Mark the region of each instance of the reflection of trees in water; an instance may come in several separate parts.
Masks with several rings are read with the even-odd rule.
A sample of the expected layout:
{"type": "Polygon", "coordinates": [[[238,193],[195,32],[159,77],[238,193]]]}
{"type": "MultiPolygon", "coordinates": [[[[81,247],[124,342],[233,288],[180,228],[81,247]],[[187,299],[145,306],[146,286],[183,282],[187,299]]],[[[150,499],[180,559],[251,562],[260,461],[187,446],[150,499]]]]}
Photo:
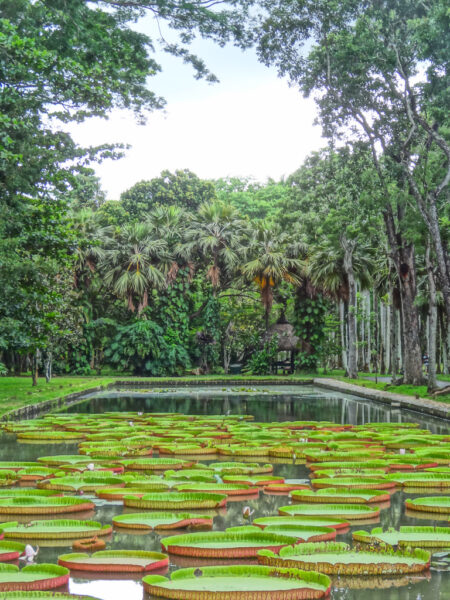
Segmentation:
{"type": "Polygon", "coordinates": [[[351,397],[323,392],[300,391],[295,393],[272,394],[268,393],[254,394],[234,392],[213,393],[209,395],[203,391],[181,391],[173,394],[145,394],[117,397],[112,392],[111,397],[95,397],[67,408],[67,412],[101,413],[107,411],[125,411],[168,412],[205,415],[250,414],[255,417],[255,421],[270,422],[282,422],[292,420],[313,420],[358,425],[373,422],[415,422],[435,433],[448,431],[448,425],[440,420],[426,417],[414,412],[394,409],[389,406],[351,397]]]}

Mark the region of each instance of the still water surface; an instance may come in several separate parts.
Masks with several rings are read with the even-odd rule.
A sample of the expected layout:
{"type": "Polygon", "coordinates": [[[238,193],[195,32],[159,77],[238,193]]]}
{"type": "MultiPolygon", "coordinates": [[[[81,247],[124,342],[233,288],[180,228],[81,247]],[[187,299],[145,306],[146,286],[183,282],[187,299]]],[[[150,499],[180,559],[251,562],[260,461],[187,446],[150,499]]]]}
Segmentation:
{"type": "MultiPolygon", "coordinates": [[[[187,414],[253,414],[256,421],[323,420],[346,424],[362,424],[370,422],[414,422],[435,433],[448,433],[450,423],[410,411],[392,409],[388,406],[337,393],[331,393],[307,386],[298,388],[283,386],[260,389],[253,392],[233,391],[220,388],[179,388],[157,392],[139,389],[95,394],[85,400],[67,408],[64,412],[77,413],[97,413],[112,411],[177,412],[187,414]]],[[[334,578],[331,600],[450,600],[450,573],[431,572],[427,574],[394,579],[361,577],[356,579],[334,578]]],[[[110,578],[94,576],[90,579],[83,575],[71,577],[69,589],[73,593],[88,594],[103,600],[151,600],[150,596],[144,594],[140,581],[141,577],[126,578],[122,575],[110,578]]],[[[278,514],[278,508],[289,503],[287,495],[270,495],[261,492],[259,499],[229,502],[226,510],[215,514],[214,529],[222,530],[228,527],[249,523],[242,518],[242,509],[246,504],[255,510],[253,518],[278,514]]],[[[407,494],[399,491],[393,494],[390,507],[383,509],[379,520],[372,523],[356,524],[346,533],[338,536],[337,540],[351,543],[351,532],[358,529],[370,529],[377,525],[397,527],[404,525],[447,525],[448,521],[411,518],[404,511],[404,498],[423,496],[427,494],[407,494]]],[[[12,435],[2,434],[0,441],[0,460],[30,461],[44,455],[77,454],[77,444],[18,443],[12,435]]],[[[107,549],[160,550],[160,535],[154,532],[129,534],[116,529],[107,543],[107,549]]],[[[271,458],[259,462],[273,462],[274,474],[289,478],[308,479],[309,472],[303,463],[271,458]]],[[[120,502],[109,502],[93,498],[96,504],[96,513],[82,516],[111,524],[112,517],[127,512],[139,512],[135,509],[124,509],[120,502]]],[[[72,543],[61,541],[41,545],[38,562],[56,562],[59,554],[70,552],[72,543]]],[[[193,565],[193,560],[178,558],[172,560],[170,569],[193,565]]],[[[259,460],[249,457],[252,463],[259,460]]],[[[213,456],[214,461],[221,459],[213,456]]],[[[203,463],[212,462],[202,459],[203,463]]]]}

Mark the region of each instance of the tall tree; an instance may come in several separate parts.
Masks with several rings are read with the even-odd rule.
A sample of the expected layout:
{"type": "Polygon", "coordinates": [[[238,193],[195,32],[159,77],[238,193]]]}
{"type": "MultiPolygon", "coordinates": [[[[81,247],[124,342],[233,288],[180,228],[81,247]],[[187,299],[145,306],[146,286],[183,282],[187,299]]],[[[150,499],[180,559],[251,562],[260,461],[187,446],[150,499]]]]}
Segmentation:
{"type": "Polygon", "coordinates": [[[427,226],[435,248],[440,278],[450,327],[450,274],[445,241],[438,217],[450,180],[450,156],[448,140],[448,37],[443,33],[449,22],[444,0],[421,3],[410,0],[378,3],[348,0],[337,4],[323,0],[294,3],[283,0],[274,2],[263,0],[261,4],[266,12],[262,14],[258,34],[259,53],[264,63],[277,65],[280,73],[289,76],[306,95],[316,96],[321,121],[327,136],[346,138],[353,142],[363,138],[371,145],[373,160],[386,201],[383,213],[392,258],[399,278],[404,322],[405,364],[405,380],[410,383],[420,383],[422,378],[420,345],[417,334],[419,322],[415,301],[417,290],[414,246],[404,234],[406,215],[409,203],[413,203],[427,226]],[[440,156],[436,162],[430,159],[432,154],[440,156]]]}

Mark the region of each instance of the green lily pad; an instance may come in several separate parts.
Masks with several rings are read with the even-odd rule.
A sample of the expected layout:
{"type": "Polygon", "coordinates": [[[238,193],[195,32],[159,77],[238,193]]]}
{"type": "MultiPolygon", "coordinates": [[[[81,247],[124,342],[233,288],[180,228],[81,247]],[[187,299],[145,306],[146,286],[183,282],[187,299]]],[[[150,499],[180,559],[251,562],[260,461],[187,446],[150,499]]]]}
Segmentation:
{"type": "Polygon", "coordinates": [[[70,497],[51,497],[31,496],[26,496],[0,499],[0,514],[51,514],[77,512],[91,510],[95,509],[95,504],[89,500],[85,499],[70,497]]]}
{"type": "Polygon", "coordinates": [[[261,550],[258,554],[258,561],[265,565],[276,567],[299,568],[310,571],[317,571],[331,575],[390,575],[421,572],[430,566],[430,553],[423,550],[403,551],[395,552],[390,549],[365,550],[357,551],[353,550],[346,543],[326,542],[313,544],[309,543],[281,548],[277,554],[269,550],[261,550]]]}
{"type": "Polygon", "coordinates": [[[293,515],[294,516],[273,516],[257,518],[253,520],[253,525],[263,528],[273,525],[275,526],[280,525],[291,525],[295,527],[307,526],[322,527],[327,527],[339,530],[348,528],[350,524],[348,521],[330,516],[305,516],[301,515],[297,516],[293,515]]]}
{"type": "Polygon", "coordinates": [[[67,568],[74,570],[101,572],[147,572],[152,570],[164,568],[168,566],[169,560],[167,555],[159,552],[126,550],[114,550],[110,551],[99,551],[90,555],[85,553],[71,553],[58,556],[58,564],[67,568]]]}
{"type": "Polygon", "coordinates": [[[3,533],[5,538],[26,539],[66,539],[108,535],[112,531],[112,527],[95,521],[88,521],[59,519],[57,520],[52,520],[32,521],[27,524],[20,524],[16,522],[10,522],[0,523],[0,534],[3,533]]]}
{"type": "Polygon", "coordinates": [[[190,513],[172,513],[166,512],[162,513],[156,512],[144,513],[126,514],[113,517],[113,524],[118,527],[123,527],[131,529],[179,529],[187,527],[193,527],[212,528],[213,522],[212,517],[198,515],[190,513]]]}
{"type": "Polygon", "coordinates": [[[383,543],[394,546],[410,547],[414,546],[421,547],[450,547],[450,528],[436,527],[404,526],[397,530],[390,528],[386,531],[381,528],[372,529],[370,533],[366,531],[357,531],[352,534],[354,540],[367,543],[383,543]]]}
{"type": "Polygon", "coordinates": [[[69,579],[69,570],[60,566],[49,564],[29,565],[24,567],[20,570],[16,565],[4,564],[0,564],[0,591],[31,590],[52,589],[66,584],[69,579]]]}
{"type": "Polygon", "coordinates": [[[335,516],[339,518],[348,520],[357,519],[373,518],[379,515],[380,510],[376,507],[354,504],[318,504],[314,505],[304,504],[298,504],[279,507],[279,515],[300,516],[335,516]]]}
{"type": "Polygon", "coordinates": [[[145,494],[142,498],[130,497],[124,496],[124,505],[127,507],[158,510],[189,509],[196,509],[217,508],[225,506],[227,497],[226,495],[207,493],[189,493],[175,492],[173,493],[163,493],[145,494]]]}
{"type": "Polygon", "coordinates": [[[450,496],[439,496],[435,497],[427,497],[411,499],[406,499],[405,502],[406,508],[412,510],[435,513],[450,513],[450,496]]]}
{"type": "Polygon", "coordinates": [[[297,490],[292,492],[291,495],[293,502],[304,503],[332,503],[337,502],[341,504],[361,504],[377,502],[378,503],[390,500],[390,495],[382,491],[378,490],[351,489],[339,488],[324,488],[313,491],[311,490],[297,490]]]}
{"type": "Polygon", "coordinates": [[[181,569],[173,573],[170,579],[162,576],[149,575],[143,578],[143,584],[146,592],[156,596],[170,598],[182,598],[186,600],[193,600],[207,594],[212,600],[216,593],[229,594],[229,598],[234,598],[238,600],[273,600],[277,598],[302,598],[303,600],[324,598],[329,592],[330,582],[329,577],[316,573],[309,573],[294,569],[275,569],[263,566],[249,565],[238,565],[234,566],[212,567],[207,566],[200,569],[181,569]]]}

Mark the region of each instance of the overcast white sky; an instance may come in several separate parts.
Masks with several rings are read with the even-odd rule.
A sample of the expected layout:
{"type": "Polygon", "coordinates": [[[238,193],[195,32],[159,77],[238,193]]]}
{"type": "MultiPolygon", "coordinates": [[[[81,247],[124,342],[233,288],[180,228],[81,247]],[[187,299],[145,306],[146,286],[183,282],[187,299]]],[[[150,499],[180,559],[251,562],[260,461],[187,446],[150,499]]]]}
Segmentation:
{"type": "MultiPolygon", "coordinates": [[[[250,176],[262,181],[271,178],[278,179],[293,172],[301,164],[308,153],[325,145],[319,126],[313,126],[315,107],[312,100],[304,100],[298,90],[287,87],[287,82],[278,78],[274,69],[269,69],[260,64],[253,50],[243,52],[233,47],[220,48],[209,41],[199,41],[192,49],[206,61],[208,67],[220,78],[220,83],[212,84],[195,80],[191,68],[180,60],[164,54],[158,54],[157,58],[162,65],[164,71],[149,80],[150,88],[167,99],[167,109],[149,114],[146,125],[137,125],[133,115],[123,111],[115,111],[108,120],[92,119],[85,123],[70,127],[75,140],[84,145],[118,142],[131,145],[124,158],[117,161],[106,161],[95,168],[109,199],[118,199],[121,193],[138,181],[155,177],[164,169],[174,170],[188,168],[202,178],[216,178],[228,176],[250,176]]],[[[138,25],[139,29],[151,35],[153,28],[151,19],[143,19],[138,25]]]]}

